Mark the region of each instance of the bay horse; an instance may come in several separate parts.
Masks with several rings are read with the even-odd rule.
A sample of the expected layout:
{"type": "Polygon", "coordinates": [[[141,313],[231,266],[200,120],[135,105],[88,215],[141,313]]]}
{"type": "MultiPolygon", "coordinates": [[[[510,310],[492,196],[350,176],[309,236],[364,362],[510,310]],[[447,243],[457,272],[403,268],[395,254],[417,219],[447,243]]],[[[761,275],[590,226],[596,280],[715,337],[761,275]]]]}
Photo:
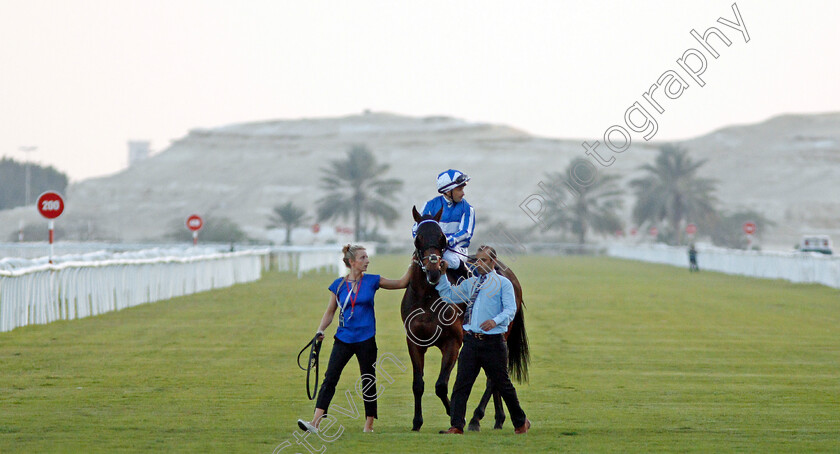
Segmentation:
{"type": "MultiPolygon", "coordinates": [[[[422,408],[422,396],[424,392],[424,370],[425,354],[429,347],[437,347],[442,353],[441,367],[435,386],[435,393],[442,402],[446,412],[450,416],[450,400],[448,394],[448,382],[463,343],[463,316],[467,304],[448,304],[441,299],[435,287],[439,279],[448,278],[454,284],[455,279],[452,275],[444,276],[441,270],[442,255],[447,246],[446,238],[439,224],[443,209],[432,215],[421,216],[413,206],[412,213],[418,225],[414,243],[415,247],[414,258],[409,283],[401,303],[401,314],[405,329],[408,349],[413,368],[413,382],[412,386],[415,402],[415,409],[412,431],[419,431],[423,423],[422,408]]],[[[521,286],[513,271],[497,260],[496,271],[510,280],[513,285],[517,307],[516,315],[505,334],[508,344],[508,368],[512,378],[520,382],[527,381],[528,367],[530,356],[524,322],[524,305],[521,286]]],[[[503,401],[488,378],[485,392],[469,424],[469,430],[480,431],[480,421],[492,394],[496,416],[494,428],[500,429],[505,419],[503,401]]]]}

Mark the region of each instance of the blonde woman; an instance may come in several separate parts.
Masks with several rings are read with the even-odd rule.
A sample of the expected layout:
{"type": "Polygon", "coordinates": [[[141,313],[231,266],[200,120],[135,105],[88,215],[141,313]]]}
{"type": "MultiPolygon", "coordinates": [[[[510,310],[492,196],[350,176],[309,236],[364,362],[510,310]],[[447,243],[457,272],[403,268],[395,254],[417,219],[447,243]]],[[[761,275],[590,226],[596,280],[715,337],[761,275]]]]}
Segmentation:
{"type": "Polygon", "coordinates": [[[298,419],[298,425],[302,430],[317,433],[320,421],[326,412],[335,393],[335,389],[344,368],[355,354],[360,367],[366,420],[363,432],[373,432],[373,421],[377,416],[376,389],[369,381],[375,377],[375,363],[377,359],[377,347],[375,339],[375,323],[374,300],[375,293],[379,288],[388,289],[404,289],[408,286],[410,268],[399,280],[388,279],[378,275],[366,274],[370,260],[364,246],[347,244],[343,249],[343,260],[349,271],[345,277],[337,279],[329,286],[330,300],[317,330],[318,340],[324,339],[324,330],[332,323],[337,309],[339,313],[339,324],[334,339],[334,343],[323,382],[317,397],[315,413],[311,422],[298,419]]]}

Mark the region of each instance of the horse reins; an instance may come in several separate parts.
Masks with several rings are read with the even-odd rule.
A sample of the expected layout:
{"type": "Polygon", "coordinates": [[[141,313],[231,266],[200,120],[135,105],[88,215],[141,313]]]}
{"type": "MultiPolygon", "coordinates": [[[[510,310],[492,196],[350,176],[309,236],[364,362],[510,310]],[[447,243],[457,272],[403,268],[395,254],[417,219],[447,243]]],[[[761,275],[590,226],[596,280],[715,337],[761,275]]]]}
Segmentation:
{"type": "MultiPolygon", "coordinates": [[[[471,261],[475,257],[461,252],[447,245],[444,249],[450,251],[467,259],[471,261]]],[[[432,219],[428,219],[418,223],[418,227],[424,223],[433,222],[439,225],[440,224],[432,219]]],[[[418,249],[415,254],[419,260],[422,255],[418,249]]],[[[424,257],[418,262],[422,265],[422,259],[428,258],[435,257],[435,255],[431,255],[428,257],[424,257]]],[[[426,267],[423,267],[424,272],[426,267]]],[[[440,259],[440,257],[437,258],[440,259]]]]}
{"type": "Polygon", "coordinates": [[[447,245],[446,250],[450,251],[467,259],[471,259],[470,260],[475,258],[475,256],[473,256],[466,254],[460,252],[448,246],[447,245]]]}
{"type": "Polygon", "coordinates": [[[297,361],[299,368],[307,372],[306,381],[306,387],[308,399],[312,400],[316,397],[318,389],[319,371],[319,355],[322,343],[322,341],[318,339],[318,333],[303,348],[298,354],[297,361]],[[308,366],[305,368],[301,365],[300,360],[302,354],[309,347],[308,366]],[[311,373],[313,366],[315,370],[315,381],[311,391],[310,390],[310,379],[311,373]]]}

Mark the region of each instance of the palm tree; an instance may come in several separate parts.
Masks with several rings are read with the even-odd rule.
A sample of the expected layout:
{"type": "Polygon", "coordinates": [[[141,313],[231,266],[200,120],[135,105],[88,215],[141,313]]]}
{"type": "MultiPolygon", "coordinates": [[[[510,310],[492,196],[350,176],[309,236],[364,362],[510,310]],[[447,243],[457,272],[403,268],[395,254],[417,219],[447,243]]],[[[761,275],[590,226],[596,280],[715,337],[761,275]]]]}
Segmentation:
{"type": "Polygon", "coordinates": [[[389,226],[398,218],[398,212],[391,204],[392,194],[402,189],[403,181],[396,179],[386,179],[382,177],[387,171],[390,165],[377,163],[375,157],[365,145],[351,146],[346,159],[331,161],[328,167],[322,170],[324,174],[322,179],[329,193],[318,201],[318,217],[321,221],[336,218],[346,219],[352,216],[353,220],[355,241],[359,241],[367,230],[367,219],[382,220],[389,226]]]}
{"type": "Polygon", "coordinates": [[[697,177],[696,172],[706,161],[693,161],[685,150],[673,145],[667,144],[662,146],[653,164],[646,164],[640,167],[648,175],[631,181],[630,186],[635,190],[637,201],[633,211],[633,218],[636,223],[667,221],[672,244],[680,244],[682,240],[683,221],[688,220],[702,221],[715,215],[714,205],[717,201],[713,194],[716,180],[697,177]]]}
{"type": "Polygon", "coordinates": [[[591,175],[594,180],[591,184],[584,186],[571,180],[571,172],[579,173],[580,169],[593,167],[586,159],[578,158],[573,161],[563,173],[554,173],[548,174],[547,186],[552,193],[547,202],[547,221],[548,227],[561,227],[572,231],[577,237],[579,245],[585,243],[586,235],[589,230],[599,233],[611,233],[621,228],[622,223],[616,212],[622,208],[621,192],[617,183],[618,177],[614,175],[591,175]],[[570,192],[571,187],[576,193],[570,192]]]}
{"type": "Polygon", "coordinates": [[[294,228],[299,226],[306,222],[307,218],[303,209],[296,206],[291,202],[285,203],[287,204],[275,206],[273,210],[273,214],[269,217],[271,222],[267,228],[278,228],[282,227],[286,228],[285,245],[291,245],[291,233],[294,228]]]}

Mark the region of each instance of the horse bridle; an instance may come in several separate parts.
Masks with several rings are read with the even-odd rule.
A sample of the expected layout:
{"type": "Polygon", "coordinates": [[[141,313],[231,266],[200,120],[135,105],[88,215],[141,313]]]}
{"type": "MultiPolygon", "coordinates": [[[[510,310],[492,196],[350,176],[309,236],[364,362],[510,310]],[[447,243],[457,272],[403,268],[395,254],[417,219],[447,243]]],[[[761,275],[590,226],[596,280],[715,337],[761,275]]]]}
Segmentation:
{"type": "Polygon", "coordinates": [[[424,257],[419,249],[416,249],[414,255],[414,261],[420,266],[421,270],[425,273],[428,271],[424,262],[428,259],[430,265],[438,263],[443,258],[436,254],[430,254],[424,257]]]}
{"type": "MultiPolygon", "coordinates": [[[[439,263],[442,259],[442,255],[432,254],[424,255],[420,248],[416,248],[414,255],[414,260],[420,267],[425,274],[427,271],[425,262],[428,258],[430,264],[434,264],[439,263]]],[[[439,223],[433,219],[427,219],[418,223],[417,227],[419,228],[422,224],[429,223],[435,223],[440,228],[439,223]]],[[[442,228],[440,233],[443,233],[442,228]]],[[[443,248],[440,250],[443,251],[443,248]]]]}

